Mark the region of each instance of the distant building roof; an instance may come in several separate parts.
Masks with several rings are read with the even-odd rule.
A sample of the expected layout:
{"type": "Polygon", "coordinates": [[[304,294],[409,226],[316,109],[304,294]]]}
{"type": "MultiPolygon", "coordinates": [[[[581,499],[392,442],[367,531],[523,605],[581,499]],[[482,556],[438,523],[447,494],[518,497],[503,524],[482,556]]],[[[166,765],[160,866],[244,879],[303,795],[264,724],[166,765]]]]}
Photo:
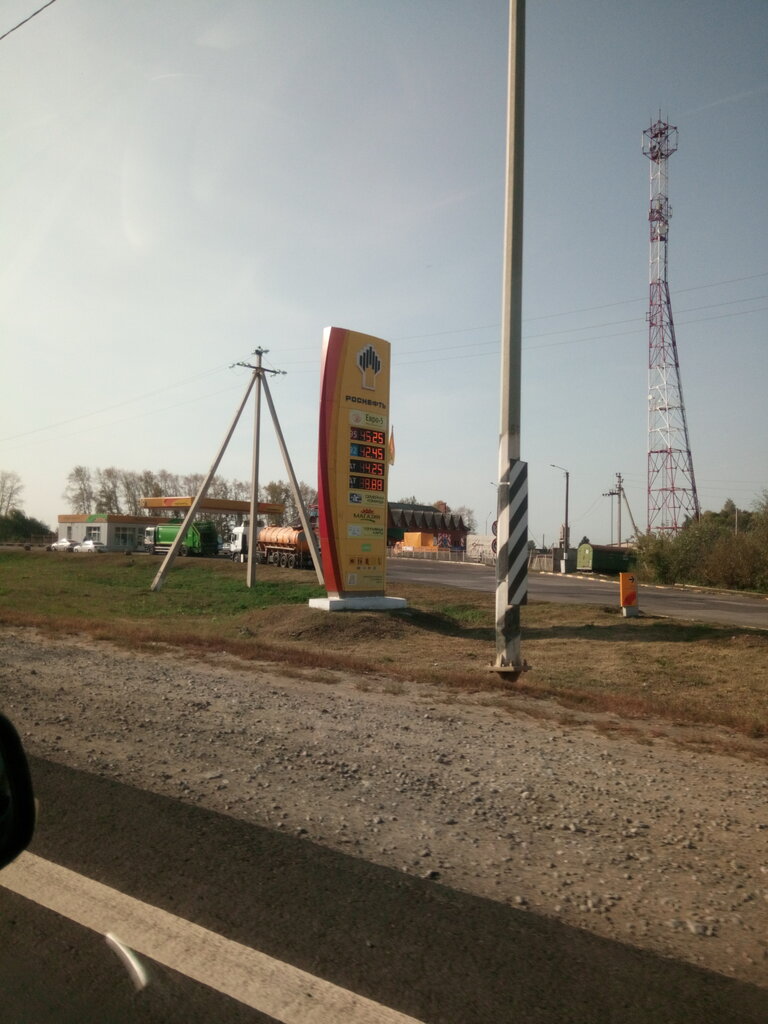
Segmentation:
{"type": "Polygon", "coordinates": [[[389,502],[389,514],[390,526],[409,532],[429,532],[433,533],[444,532],[467,534],[469,532],[463,521],[461,515],[441,512],[433,506],[404,504],[389,502]]]}

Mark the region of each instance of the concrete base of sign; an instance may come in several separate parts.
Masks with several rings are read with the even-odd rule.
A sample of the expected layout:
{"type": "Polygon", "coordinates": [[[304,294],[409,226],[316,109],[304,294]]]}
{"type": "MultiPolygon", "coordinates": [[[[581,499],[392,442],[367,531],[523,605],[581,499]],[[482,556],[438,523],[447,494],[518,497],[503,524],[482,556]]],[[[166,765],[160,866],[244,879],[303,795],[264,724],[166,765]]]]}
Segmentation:
{"type": "Polygon", "coordinates": [[[622,609],[622,613],[624,617],[635,617],[639,616],[639,608],[636,606],[623,606],[622,609]]]}
{"type": "Polygon", "coordinates": [[[363,610],[384,611],[398,610],[407,607],[407,600],[403,598],[371,595],[371,596],[348,597],[330,596],[326,598],[309,599],[309,606],[316,609],[330,612],[343,611],[359,611],[363,610]]]}

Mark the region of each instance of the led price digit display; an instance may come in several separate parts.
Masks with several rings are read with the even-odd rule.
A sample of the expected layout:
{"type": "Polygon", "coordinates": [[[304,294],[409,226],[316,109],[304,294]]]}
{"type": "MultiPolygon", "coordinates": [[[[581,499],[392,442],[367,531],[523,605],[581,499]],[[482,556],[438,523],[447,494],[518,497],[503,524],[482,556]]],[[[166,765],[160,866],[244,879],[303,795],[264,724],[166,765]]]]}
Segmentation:
{"type": "Polygon", "coordinates": [[[383,462],[385,458],[385,449],[379,446],[364,444],[353,444],[350,444],[350,455],[354,457],[360,457],[366,459],[375,459],[383,462]]]}
{"type": "Polygon", "coordinates": [[[380,463],[355,459],[350,459],[349,470],[354,473],[362,473],[374,476],[383,477],[385,470],[384,464],[380,463]]]}
{"type": "Polygon", "coordinates": [[[350,439],[353,441],[358,441],[376,445],[385,445],[386,441],[384,431],[373,430],[359,427],[350,427],[350,439]]]}
{"type": "Polygon", "coordinates": [[[384,490],[384,480],[381,478],[374,478],[350,475],[349,478],[349,488],[354,489],[368,491],[378,491],[380,492],[384,490]]]}

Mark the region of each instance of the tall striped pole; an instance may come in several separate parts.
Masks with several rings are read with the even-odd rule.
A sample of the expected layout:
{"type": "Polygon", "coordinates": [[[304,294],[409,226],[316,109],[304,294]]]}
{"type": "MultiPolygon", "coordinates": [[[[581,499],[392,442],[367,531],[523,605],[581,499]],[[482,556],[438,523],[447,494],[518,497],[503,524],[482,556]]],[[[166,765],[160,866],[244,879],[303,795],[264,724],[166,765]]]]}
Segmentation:
{"type": "Polygon", "coordinates": [[[507,147],[502,326],[501,384],[498,489],[497,494],[496,649],[495,669],[515,678],[525,669],[521,651],[520,606],[527,602],[527,464],[520,460],[522,266],[523,214],[525,0],[510,0],[507,147]]]}

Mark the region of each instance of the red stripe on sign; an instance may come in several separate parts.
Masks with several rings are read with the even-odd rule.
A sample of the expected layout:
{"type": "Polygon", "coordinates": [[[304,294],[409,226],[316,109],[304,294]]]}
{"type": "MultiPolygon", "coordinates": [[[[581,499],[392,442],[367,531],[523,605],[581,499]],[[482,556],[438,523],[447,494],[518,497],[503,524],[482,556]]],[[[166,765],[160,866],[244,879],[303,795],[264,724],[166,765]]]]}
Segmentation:
{"type": "Polygon", "coordinates": [[[319,422],[318,478],[319,531],[323,569],[327,592],[339,594],[342,589],[342,577],[339,564],[338,545],[334,529],[333,499],[334,489],[330,476],[329,451],[339,406],[338,393],[341,381],[341,364],[348,331],[340,328],[330,328],[324,343],[321,371],[321,388],[319,422]]]}

